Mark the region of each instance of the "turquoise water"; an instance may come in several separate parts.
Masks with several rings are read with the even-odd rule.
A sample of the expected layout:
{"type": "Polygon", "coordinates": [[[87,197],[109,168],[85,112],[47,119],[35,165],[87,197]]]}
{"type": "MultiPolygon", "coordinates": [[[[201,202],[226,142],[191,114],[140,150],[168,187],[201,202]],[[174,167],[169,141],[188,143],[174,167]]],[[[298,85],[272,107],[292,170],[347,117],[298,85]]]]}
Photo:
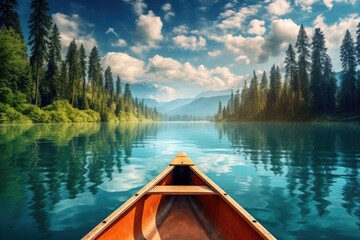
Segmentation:
{"type": "Polygon", "coordinates": [[[79,239],[162,170],[179,151],[187,152],[200,169],[228,193],[279,239],[360,239],[360,124],[308,123],[258,123],[220,124],[204,122],[192,123],[172,123],[126,124],[53,124],[0,126],[0,239],[79,239]]]}

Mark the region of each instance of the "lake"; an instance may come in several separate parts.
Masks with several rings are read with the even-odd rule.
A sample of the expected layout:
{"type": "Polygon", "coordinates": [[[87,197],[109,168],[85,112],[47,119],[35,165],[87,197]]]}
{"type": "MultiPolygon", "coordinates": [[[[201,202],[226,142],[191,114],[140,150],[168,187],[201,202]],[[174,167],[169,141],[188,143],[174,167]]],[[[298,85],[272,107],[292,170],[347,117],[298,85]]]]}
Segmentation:
{"type": "Polygon", "coordinates": [[[360,124],[354,123],[221,123],[199,122],[165,122],[141,124],[113,124],[109,123],[77,124],[1,125],[0,131],[0,239],[79,239],[165,168],[177,153],[183,151],[187,153],[199,168],[228,193],[278,239],[360,239],[360,124]]]}

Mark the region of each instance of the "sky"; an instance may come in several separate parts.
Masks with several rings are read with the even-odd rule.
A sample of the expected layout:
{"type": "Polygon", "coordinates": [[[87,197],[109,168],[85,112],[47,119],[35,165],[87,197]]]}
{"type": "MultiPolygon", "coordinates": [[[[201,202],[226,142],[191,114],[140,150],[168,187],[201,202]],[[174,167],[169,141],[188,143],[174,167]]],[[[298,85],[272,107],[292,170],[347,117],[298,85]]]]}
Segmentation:
{"type": "MultiPolygon", "coordinates": [[[[268,72],[273,64],[284,67],[284,54],[289,44],[295,44],[300,25],[303,24],[309,37],[313,37],[314,28],[321,28],[326,38],[326,45],[336,72],[341,70],[339,48],[347,28],[355,39],[356,28],[360,21],[360,0],[266,0],[262,1],[248,0],[234,0],[230,1],[214,0],[112,0],[94,1],[82,0],[70,1],[48,0],[52,19],[57,25],[61,33],[62,51],[65,55],[68,46],[73,39],[85,46],[88,55],[95,45],[101,54],[103,69],[110,65],[115,79],[118,74],[123,82],[148,84],[155,89],[148,97],[161,101],[168,101],[179,98],[188,98],[193,97],[204,91],[215,90],[238,89],[251,79],[254,70],[260,79],[263,70],[268,72]]],[[[18,9],[25,37],[29,36],[27,23],[30,13],[30,0],[19,0],[18,9]]]]}

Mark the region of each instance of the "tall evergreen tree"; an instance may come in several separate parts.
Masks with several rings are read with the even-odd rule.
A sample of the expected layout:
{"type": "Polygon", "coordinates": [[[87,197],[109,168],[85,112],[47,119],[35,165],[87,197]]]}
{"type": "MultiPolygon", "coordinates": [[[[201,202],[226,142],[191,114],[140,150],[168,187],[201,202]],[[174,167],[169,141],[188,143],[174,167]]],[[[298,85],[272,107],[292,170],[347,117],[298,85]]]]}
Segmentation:
{"type": "Polygon", "coordinates": [[[342,66],[342,76],[341,91],[340,98],[342,110],[346,112],[349,111],[353,111],[356,107],[356,59],[355,54],[356,54],[353,40],[349,31],[347,30],[341,45],[340,50],[340,55],[342,66]]]}
{"type": "Polygon", "coordinates": [[[109,65],[105,71],[105,93],[107,94],[108,98],[108,106],[109,108],[113,101],[114,86],[112,73],[111,68],[109,65]]]}
{"type": "Polygon", "coordinates": [[[217,114],[217,120],[222,120],[223,116],[222,118],[222,103],[220,100],[219,102],[217,114]]]}
{"type": "Polygon", "coordinates": [[[252,114],[256,115],[259,111],[259,88],[258,79],[255,73],[255,71],[253,71],[253,78],[251,79],[249,93],[250,108],[251,114],[252,114]]]}
{"type": "Polygon", "coordinates": [[[132,112],[133,108],[132,99],[132,94],[131,92],[129,83],[126,83],[125,86],[124,96],[125,108],[125,112],[132,112]]]}
{"type": "Polygon", "coordinates": [[[324,35],[320,28],[316,28],[315,33],[312,39],[312,57],[311,80],[311,84],[312,104],[312,108],[314,112],[321,112],[323,105],[322,100],[323,102],[323,79],[324,63],[326,58],[326,54],[325,39],[324,35]]]}
{"type": "Polygon", "coordinates": [[[294,105],[298,106],[299,103],[300,93],[298,78],[298,71],[297,73],[298,67],[296,61],[296,55],[291,44],[289,44],[289,46],[286,52],[285,65],[285,79],[287,83],[288,83],[290,88],[289,89],[288,95],[290,102],[291,114],[293,117],[294,113],[294,105]],[[292,96],[294,92],[295,96],[292,96]]]}
{"type": "Polygon", "coordinates": [[[21,26],[19,16],[15,9],[18,5],[17,0],[0,0],[0,29],[5,28],[13,28],[18,35],[23,39],[23,35],[21,30],[21,26]]]}
{"type": "Polygon", "coordinates": [[[266,106],[266,102],[269,89],[268,83],[268,79],[266,73],[266,71],[264,71],[261,79],[260,86],[260,107],[261,111],[265,110],[266,106]]]}
{"type": "Polygon", "coordinates": [[[66,61],[62,61],[60,71],[60,82],[59,95],[60,99],[64,99],[68,100],[69,98],[69,86],[68,73],[68,69],[66,61]]]}
{"type": "Polygon", "coordinates": [[[88,69],[88,78],[91,85],[91,106],[93,110],[95,106],[94,99],[94,97],[96,93],[96,89],[97,89],[99,85],[99,91],[100,89],[101,73],[101,69],[100,58],[99,53],[96,47],[93,47],[89,56],[88,69]]]}
{"type": "Polygon", "coordinates": [[[297,41],[295,47],[297,48],[298,58],[298,68],[299,86],[302,97],[304,100],[305,109],[309,107],[310,100],[309,87],[309,82],[310,80],[309,73],[311,69],[310,54],[310,46],[309,39],[307,35],[303,25],[301,25],[297,38],[297,41]]]}
{"type": "Polygon", "coordinates": [[[78,93],[80,78],[80,72],[79,53],[77,47],[76,41],[74,39],[69,45],[66,57],[66,61],[68,65],[68,74],[69,84],[70,102],[74,107],[78,107],[77,95],[78,93]]]}
{"type": "Polygon", "coordinates": [[[33,11],[28,22],[29,26],[29,44],[31,47],[31,51],[30,62],[34,76],[35,82],[35,105],[38,105],[39,101],[39,95],[40,75],[43,69],[44,62],[47,58],[47,49],[49,32],[51,27],[51,17],[48,15],[49,9],[48,3],[44,0],[32,0],[31,4],[31,8],[33,11]]]}
{"type": "Polygon", "coordinates": [[[334,73],[333,68],[330,57],[331,56],[327,55],[324,64],[324,73],[323,77],[325,85],[325,89],[324,108],[325,112],[330,113],[334,111],[336,106],[336,92],[337,88],[335,72],[334,73]]]}
{"type": "Polygon", "coordinates": [[[59,29],[55,23],[50,34],[49,52],[48,54],[49,58],[46,71],[44,80],[41,86],[41,91],[42,105],[47,105],[51,103],[54,99],[59,99],[60,95],[59,92],[60,84],[59,80],[60,76],[61,54],[61,41],[59,29]]]}
{"type": "Polygon", "coordinates": [[[79,50],[79,55],[80,73],[80,78],[82,81],[81,97],[80,106],[81,109],[89,109],[88,102],[86,95],[86,72],[87,68],[86,63],[87,65],[86,58],[86,52],[83,44],[81,44],[79,50]]]}
{"type": "Polygon", "coordinates": [[[267,109],[268,113],[272,113],[275,111],[277,103],[277,96],[278,92],[276,90],[276,70],[275,65],[273,65],[270,71],[270,87],[269,92],[267,98],[267,109]]]}

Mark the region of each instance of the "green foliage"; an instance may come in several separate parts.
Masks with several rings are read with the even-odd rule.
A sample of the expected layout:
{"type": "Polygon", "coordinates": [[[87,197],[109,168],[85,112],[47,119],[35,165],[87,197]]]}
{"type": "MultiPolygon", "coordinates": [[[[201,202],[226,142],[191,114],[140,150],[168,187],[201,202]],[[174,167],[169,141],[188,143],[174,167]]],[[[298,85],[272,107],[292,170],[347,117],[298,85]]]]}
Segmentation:
{"type": "Polygon", "coordinates": [[[32,122],[30,118],[17,111],[12,107],[8,104],[5,104],[0,102],[0,123],[30,123],[32,122]]]}
{"type": "Polygon", "coordinates": [[[0,87],[5,87],[10,88],[13,92],[17,91],[21,91],[25,93],[25,94],[29,92],[30,85],[28,75],[29,70],[28,67],[28,62],[26,54],[26,47],[21,38],[13,29],[2,29],[0,32],[0,87]]]}
{"type": "Polygon", "coordinates": [[[0,3],[0,29],[5,28],[11,28],[23,39],[20,22],[19,16],[15,9],[17,6],[17,0],[1,0],[0,3]]]}
{"type": "Polygon", "coordinates": [[[1,87],[3,88],[0,88],[0,102],[10,104],[8,105],[14,106],[18,106],[16,105],[22,104],[26,102],[26,98],[25,94],[21,93],[22,92],[17,91],[14,93],[12,92],[10,88],[5,87],[1,87]]]}

